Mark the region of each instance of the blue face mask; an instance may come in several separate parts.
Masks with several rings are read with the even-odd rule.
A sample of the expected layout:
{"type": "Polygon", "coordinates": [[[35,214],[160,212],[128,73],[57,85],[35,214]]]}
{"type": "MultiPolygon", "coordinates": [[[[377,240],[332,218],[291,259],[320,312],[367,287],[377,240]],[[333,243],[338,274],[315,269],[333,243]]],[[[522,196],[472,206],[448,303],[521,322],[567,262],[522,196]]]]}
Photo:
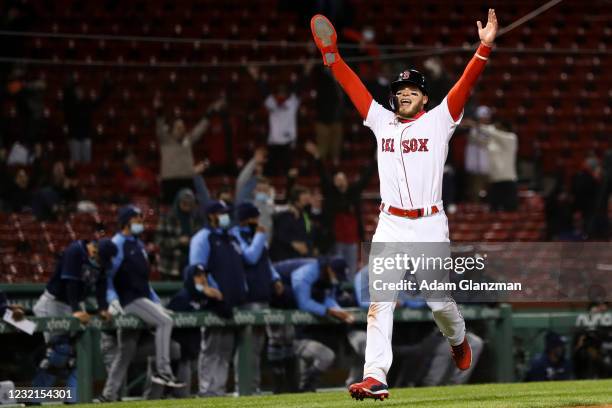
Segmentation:
{"type": "Polygon", "coordinates": [[[195,288],[198,292],[203,293],[204,293],[204,285],[197,283],[195,284],[195,288]]]}
{"type": "Polygon", "coordinates": [[[257,192],[255,195],[255,201],[260,202],[266,202],[269,200],[270,196],[264,192],[257,192]]]}
{"type": "Polygon", "coordinates": [[[134,223],[130,225],[130,230],[133,235],[137,235],[141,234],[144,230],[144,225],[141,223],[134,223]]]}
{"type": "Polygon", "coordinates": [[[221,214],[218,216],[219,226],[219,227],[223,229],[227,229],[230,225],[231,224],[231,220],[229,214],[221,214]]]}

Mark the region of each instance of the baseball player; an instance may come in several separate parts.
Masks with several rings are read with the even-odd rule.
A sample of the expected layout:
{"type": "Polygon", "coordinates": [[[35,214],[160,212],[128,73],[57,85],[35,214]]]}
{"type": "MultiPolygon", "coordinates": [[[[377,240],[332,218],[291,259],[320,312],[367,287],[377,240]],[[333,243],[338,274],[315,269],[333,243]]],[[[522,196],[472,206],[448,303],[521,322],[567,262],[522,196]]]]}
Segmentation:
{"type": "MultiPolygon", "coordinates": [[[[347,269],[346,262],[341,258],[294,258],[275,263],[274,266],[287,288],[275,298],[272,306],[284,309],[298,309],[320,316],[329,316],[348,323],[355,321],[353,315],[339,306],[336,299],[337,287],[341,280],[346,277],[347,269]]],[[[292,324],[285,325],[268,325],[268,356],[274,375],[274,393],[286,392],[292,381],[293,364],[297,358],[300,377],[298,391],[303,392],[315,391],[318,380],[323,372],[329,368],[335,359],[335,353],[325,345],[311,338],[307,330],[296,329],[292,324]]]]}
{"type": "MultiPolygon", "coordinates": [[[[113,257],[111,266],[108,270],[106,299],[111,309],[133,314],[155,329],[155,349],[156,371],[151,380],[157,384],[174,388],[180,388],[186,385],[176,380],[170,365],[171,337],[173,325],[172,319],[149,283],[150,267],[146,250],[140,236],[144,231],[142,211],[133,205],[127,205],[120,209],[118,215],[119,230],[111,240],[117,247],[117,255],[113,257]]],[[[120,329],[118,333],[118,351],[111,365],[103,391],[99,399],[104,402],[116,401],[119,397],[119,392],[137,348],[141,330],[132,330],[120,329]]]]}
{"type": "MultiPolygon", "coordinates": [[[[476,22],[481,43],[461,77],[438,106],[426,112],[424,108],[428,101],[425,76],[414,69],[403,71],[391,85],[390,105],[393,111],[387,110],[375,101],[357,76],[342,59],[337,49],[335,29],[328,19],[321,15],[315,15],[310,22],[315,43],[322,53],[323,61],[343,88],[376,138],[378,150],[378,165],[381,198],[380,215],[373,242],[449,242],[448,226],[441,199],[443,171],[450,138],[461,119],[464,107],[471,91],[484,68],[494,42],[498,26],[494,10],[489,8],[487,25],[483,27],[480,21],[476,22]]],[[[395,302],[372,302],[369,308],[367,335],[363,381],[349,386],[351,397],[358,399],[371,398],[383,400],[389,396],[386,377],[392,362],[392,348],[391,343],[395,302]]],[[[459,369],[466,370],[471,366],[471,349],[465,338],[465,322],[451,297],[441,301],[427,301],[437,325],[450,343],[454,361],[459,369]]]]}
{"type": "MultiPolygon", "coordinates": [[[[83,303],[89,294],[95,293],[98,305],[98,313],[103,320],[110,320],[110,315],[107,311],[107,304],[105,296],[107,288],[106,268],[110,265],[112,257],[117,254],[117,248],[108,238],[97,241],[76,240],[69,244],[59,257],[53,274],[47,284],[44,292],[33,307],[34,315],[38,317],[63,317],[72,316],[76,318],[84,325],[90,321],[91,316],[83,307],[83,303]]],[[[43,333],[47,347],[45,355],[39,364],[38,369],[32,383],[32,387],[52,387],[58,375],[65,377],[67,386],[74,387],[74,395],[66,402],[75,402],[77,382],[76,369],[76,353],[75,338],[72,333],[52,331],[43,333]]]]}

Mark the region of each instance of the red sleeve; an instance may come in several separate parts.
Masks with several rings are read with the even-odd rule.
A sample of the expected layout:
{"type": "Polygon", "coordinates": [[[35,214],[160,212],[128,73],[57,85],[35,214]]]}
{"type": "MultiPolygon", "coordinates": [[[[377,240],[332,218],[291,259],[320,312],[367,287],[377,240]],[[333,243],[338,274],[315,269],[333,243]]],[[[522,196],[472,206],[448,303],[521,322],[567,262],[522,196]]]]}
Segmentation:
{"type": "Polygon", "coordinates": [[[352,69],[339,57],[339,60],[331,66],[332,73],[336,79],[340,84],[351,100],[364,120],[367,116],[368,112],[373,99],[370,93],[352,69]]]}
{"type": "Polygon", "coordinates": [[[472,89],[484,69],[486,62],[491,51],[491,47],[485,45],[481,43],[475,55],[468,64],[461,77],[449,92],[447,98],[448,107],[451,115],[455,121],[459,119],[472,89]]]}

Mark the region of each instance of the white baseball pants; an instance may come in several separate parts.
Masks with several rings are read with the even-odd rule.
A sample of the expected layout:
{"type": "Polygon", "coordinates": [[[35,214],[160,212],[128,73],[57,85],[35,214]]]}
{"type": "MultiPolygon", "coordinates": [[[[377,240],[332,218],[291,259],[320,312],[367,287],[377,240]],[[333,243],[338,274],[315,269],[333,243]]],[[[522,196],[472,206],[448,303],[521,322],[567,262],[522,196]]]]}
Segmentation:
{"type": "MultiPolygon", "coordinates": [[[[430,216],[414,219],[400,217],[381,212],[380,217],[375,234],[373,238],[373,243],[389,243],[392,252],[393,243],[398,243],[397,248],[408,246],[402,243],[449,243],[448,221],[443,211],[430,216]]],[[[392,352],[393,315],[396,302],[372,302],[370,305],[367,318],[367,341],[365,354],[364,377],[371,377],[386,384],[386,376],[391,366],[393,357],[392,352]]],[[[449,296],[444,298],[426,299],[436,324],[452,346],[461,344],[465,336],[465,322],[454,300],[449,296]]],[[[374,295],[370,292],[370,299],[376,299],[374,295]]],[[[419,279],[419,270],[415,275],[419,279]]],[[[439,245],[438,250],[445,245],[439,245]]]]}

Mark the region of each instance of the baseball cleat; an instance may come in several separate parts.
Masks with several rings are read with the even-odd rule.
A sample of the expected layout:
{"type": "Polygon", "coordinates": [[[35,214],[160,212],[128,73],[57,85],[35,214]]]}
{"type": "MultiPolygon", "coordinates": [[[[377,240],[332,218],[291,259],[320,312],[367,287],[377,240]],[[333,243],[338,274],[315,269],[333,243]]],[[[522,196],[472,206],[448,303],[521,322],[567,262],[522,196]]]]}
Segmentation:
{"type": "Polygon", "coordinates": [[[370,398],[376,400],[380,400],[382,401],[389,398],[388,386],[385,384],[371,377],[366,377],[362,382],[356,383],[349,386],[349,392],[352,398],[361,401],[366,398],[370,398]]]}
{"type": "Polygon", "coordinates": [[[472,353],[471,348],[466,337],[460,345],[455,346],[451,346],[451,350],[452,356],[457,367],[461,370],[466,370],[470,368],[472,361],[472,353]]]}
{"type": "Polygon", "coordinates": [[[172,374],[164,374],[156,373],[151,376],[151,381],[154,383],[165,386],[173,388],[183,388],[186,384],[178,381],[172,374]]]}
{"type": "Polygon", "coordinates": [[[331,22],[323,15],[318,14],[311,18],[311,31],[317,46],[321,51],[325,65],[330,65],[337,61],[338,57],[338,52],[336,44],[337,38],[336,32],[331,22]]]}

